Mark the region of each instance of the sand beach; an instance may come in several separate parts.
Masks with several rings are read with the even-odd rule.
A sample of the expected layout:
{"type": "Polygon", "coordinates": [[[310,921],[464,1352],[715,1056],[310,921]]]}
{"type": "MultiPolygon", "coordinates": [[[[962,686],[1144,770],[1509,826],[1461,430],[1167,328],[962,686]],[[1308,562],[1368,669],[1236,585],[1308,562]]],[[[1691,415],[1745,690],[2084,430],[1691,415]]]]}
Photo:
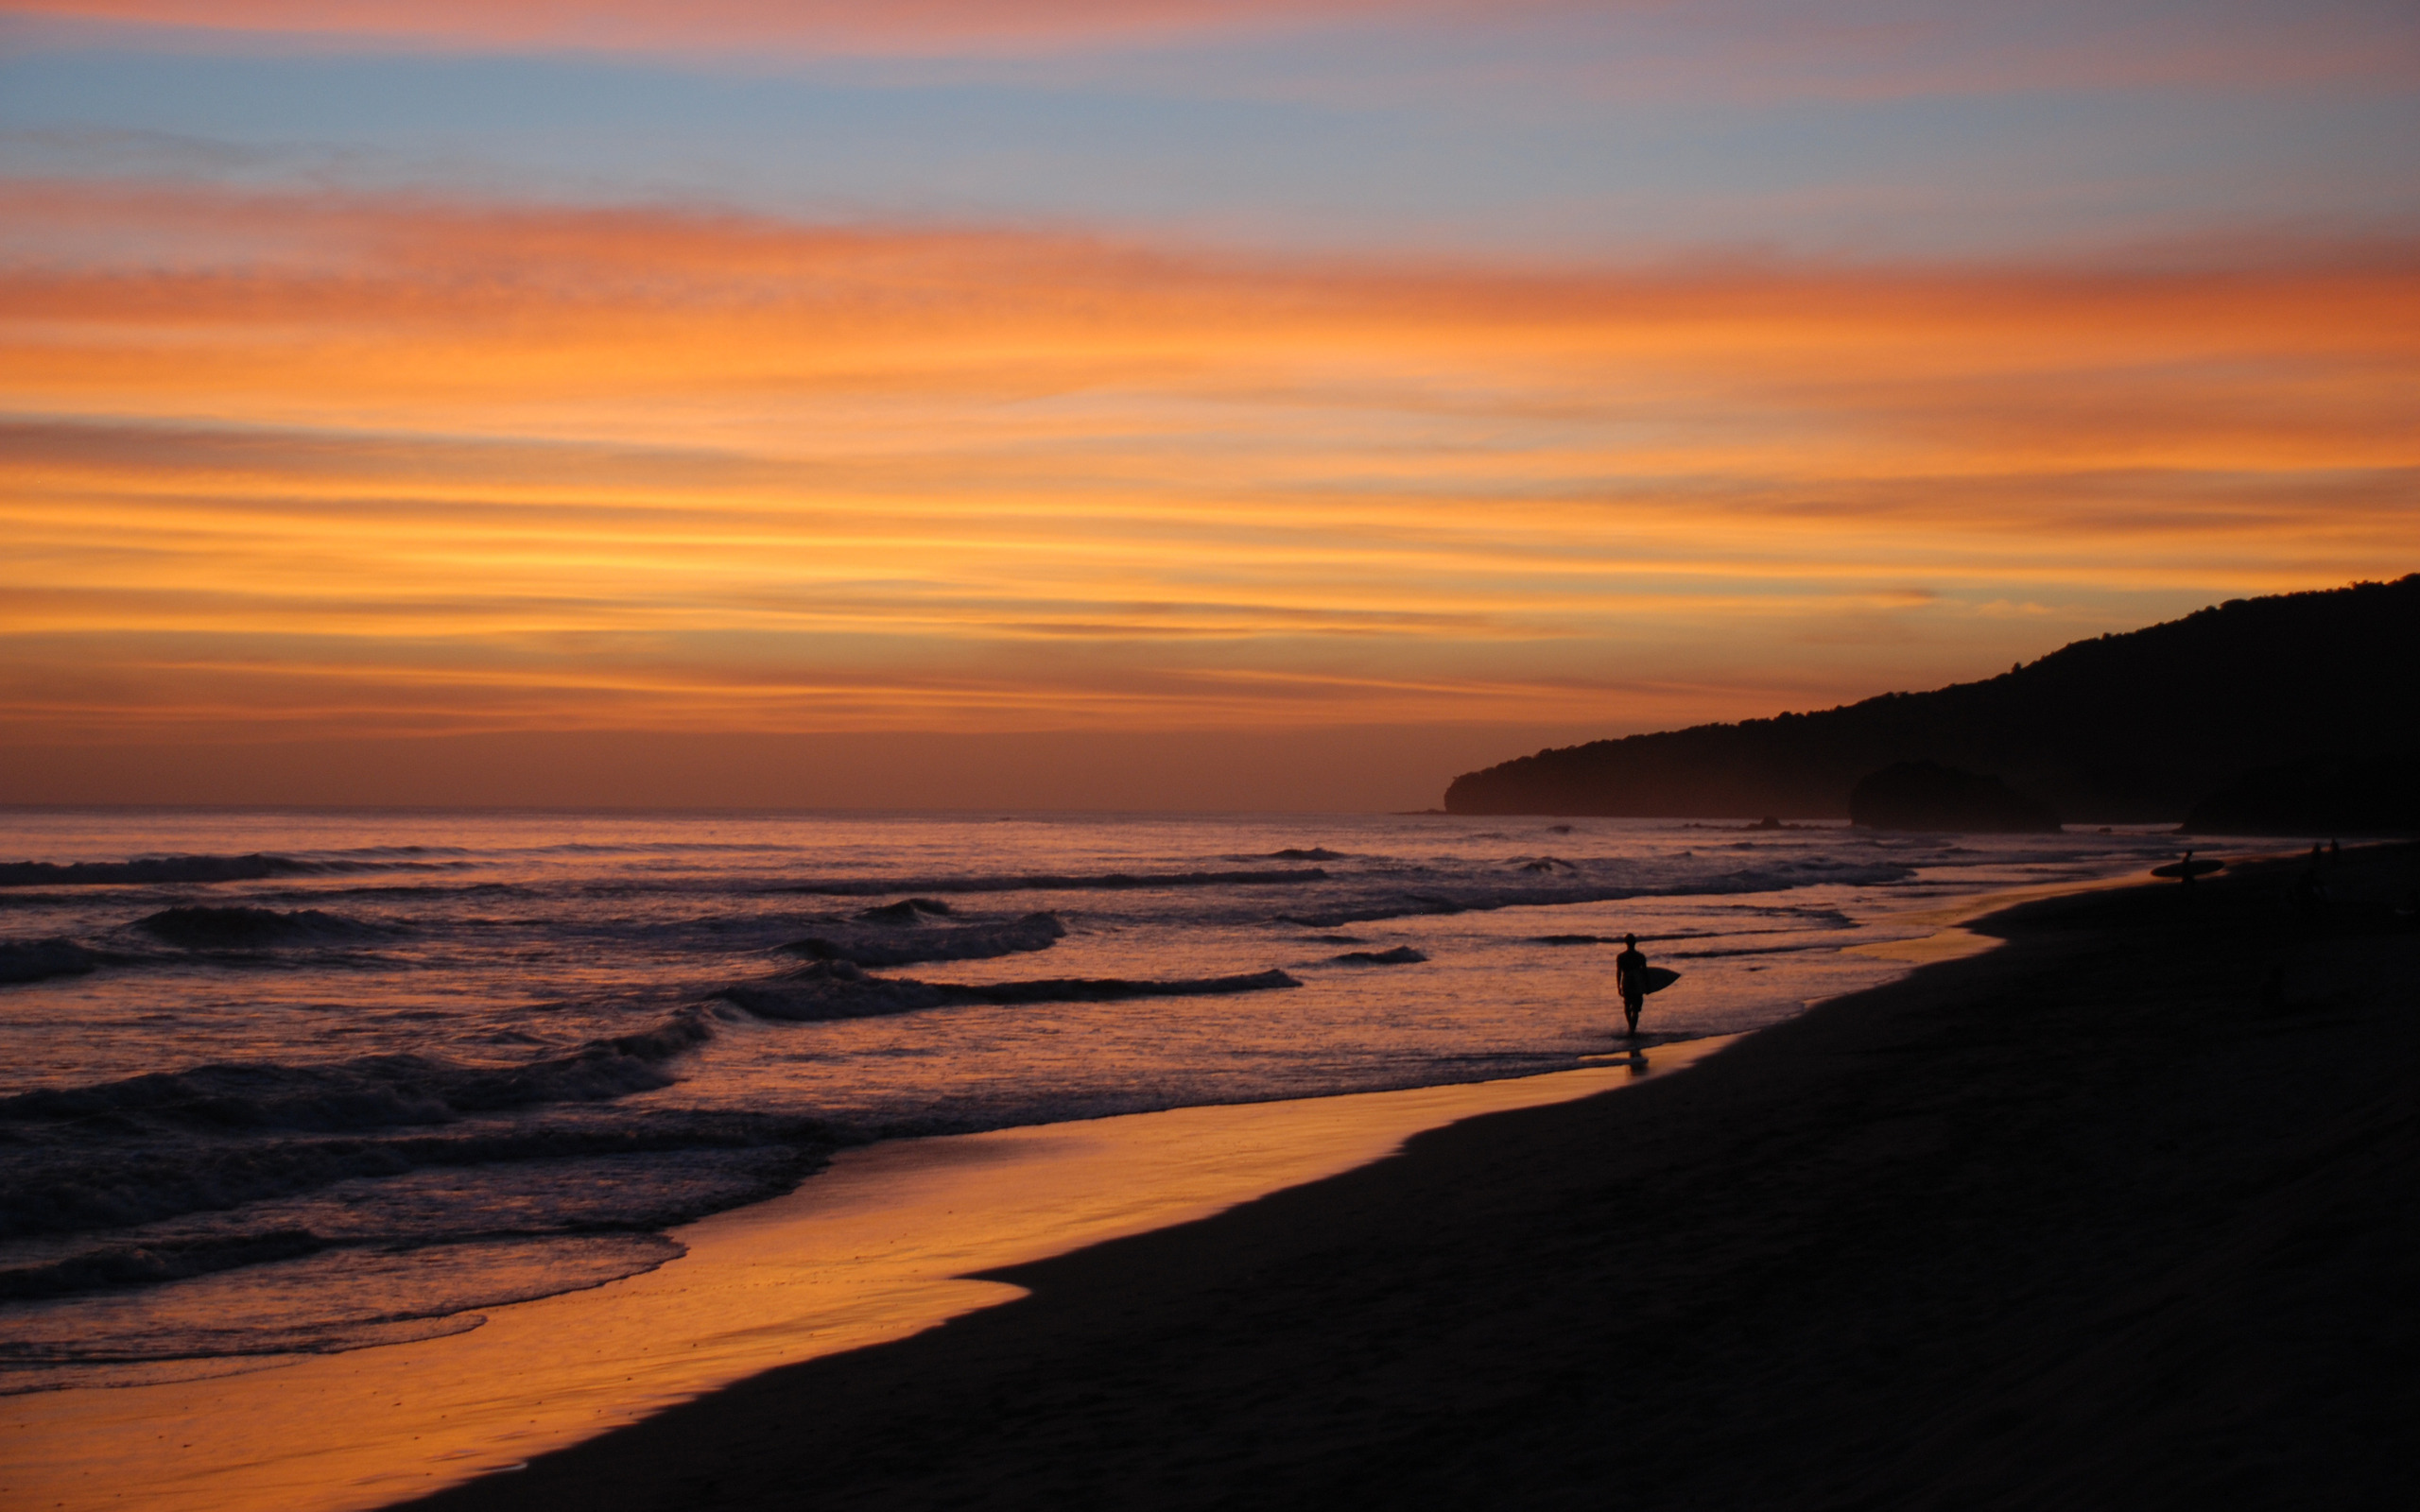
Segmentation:
{"type": "Polygon", "coordinates": [[[597,1287],[492,1309],[469,1331],[383,1348],[268,1359],[181,1381],[0,1398],[0,1498],[71,1512],[132,1504],[172,1505],[187,1512],[349,1512],[493,1473],[771,1367],[899,1338],[1024,1293],[982,1273],[1190,1219],[1382,1158],[1414,1133],[1462,1118],[1596,1094],[1686,1069],[1731,1042],[1728,1037],[1679,1042],[1580,1070],[1514,1079],[1254,1104],[1220,1105],[875,1144],[841,1153],[831,1168],[786,1196],[712,1216],[675,1231],[685,1253],[668,1267],[597,1287]]]}
{"type": "Polygon", "coordinates": [[[1414,1137],[1401,1155],[1208,1217],[991,1274],[1032,1294],[901,1340],[762,1374],[596,1439],[426,1499],[426,1507],[1419,1506],[2382,1506],[2403,1503],[2419,1359],[2411,1299],[2420,941],[2406,912],[2420,858],[2409,846],[2348,850],[2329,868],[2325,903],[2295,905],[2296,861],[2238,868],[2219,881],[2092,892],[2027,903],[1979,924],[2006,948],[1941,962],[1754,1036],[1689,1071],[1606,1096],[1477,1119],[1414,1137]]]}

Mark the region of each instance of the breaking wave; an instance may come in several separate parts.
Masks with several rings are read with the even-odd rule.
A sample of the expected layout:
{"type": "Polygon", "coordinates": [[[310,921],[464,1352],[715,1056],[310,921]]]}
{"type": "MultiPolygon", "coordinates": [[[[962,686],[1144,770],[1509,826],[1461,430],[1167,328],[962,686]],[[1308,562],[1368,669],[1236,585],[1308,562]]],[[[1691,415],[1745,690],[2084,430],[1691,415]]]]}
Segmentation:
{"type": "Polygon", "coordinates": [[[1217,995],[1296,988],[1302,983],[1282,971],[1201,979],[1150,981],[1111,978],[1065,978],[978,985],[935,984],[909,979],[871,977],[845,960],[820,961],[799,972],[774,982],[734,986],[719,996],[759,1018],[802,1022],[864,1018],[969,1005],[1022,1005],[1068,1002],[1102,1003],[1158,997],[1217,995]]]}
{"type": "Polygon", "coordinates": [[[1404,946],[1382,951],[1357,951],[1345,953],[1332,958],[1337,964],[1366,965],[1390,965],[1425,963],[1430,958],[1426,954],[1411,947],[1404,946]]]}
{"type": "Polygon", "coordinates": [[[136,927],[168,943],[190,949],[256,949],[285,944],[367,940],[392,933],[390,929],[316,909],[284,912],[251,906],[182,905],[157,912],[138,921],[136,927]]]}
{"type": "Polygon", "coordinates": [[[66,938],[55,936],[42,939],[20,941],[0,941],[0,984],[28,983],[62,975],[81,974],[92,971],[100,959],[94,953],[66,938]]]}
{"type": "Polygon", "coordinates": [[[59,863],[26,861],[0,863],[0,888],[38,886],[209,884],[263,880],[276,877],[360,872],[457,870],[476,865],[467,860],[395,859],[457,853],[441,848],[375,847],[312,859],[263,852],[235,855],[189,854],[137,858],[125,861],[59,863]]]}
{"type": "MultiPolygon", "coordinates": [[[[1853,921],[1832,910],[1808,910],[1798,912],[1804,922],[1783,927],[1744,928],[1715,931],[1685,930],[1636,935],[1635,938],[1642,944],[1668,944],[1710,937],[1738,937],[1781,935],[1798,936],[1855,928],[1853,921]]],[[[1582,933],[1529,936],[1528,943],[1556,946],[1624,945],[1624,936],[1602,936],[1582,933]]],[[[1789,950],[1800,948],[1794,945],[1775,948],[1789,950]]]]}
{"type": "MultiPolygon", "coordinates": [[[[938,929],[901,928],[895,925],[810,936],[787,943],[782,950],[820,960],[843,961],[858,967],[882,968],[923,962],[984,959],[1047,949],[1067,933],[1055,913],[1038,912],[1011,921],[938,929]]],[[[884,909],[868,911],[867,918],[890,913],[884,909]]]]}
{"type": "MultiPolygon", "coordinates": [[[[475,1236],[402,1250],[379,1245],[323,1244],[302,1232],[228,1246],[186,1248],[164,1263],[182,1284],[154,1308],[130,1312],[78,1304],[78,1290],[46,1291],[31,1272],[0,1273],[18,1280],[9,1333],[0,1344],[0,1394],[16,1394],[55,1385],[130,1384],[218,1373],[204,1363],[274,1355],[320,1354],[430,1338],[478,1327],[485,1309],[596,1286],[653,1269],[685,1252],[679,1243],[652,1233],[607,1233],[475,1236]]],[[[145,1265],[142,1260],[98,1251],[61,1265],[60,1277],[81,1266],[145,1265]]]]}
{"type": "Polygon", "coordinates": [[[1129,890],[1188,887],[1301,885],[1330,880],[1326,870],[1314,868],[1220,872],[1199,871],[1178,872],[965,876],[898,880],[838,879],[777,886],[773,891],[850,897],[868,897],[898,892],[974,893],[1025,891],[1129,890]]]}
{"type": "Polygon", "coordinates": [[[0,1269],[0,1300],[24,1300],[138,1285],[154,1285],[227,1269],[296,1258],[326,1247],[326,1241],[302,1228],[268,1232],[103,1246],[47,1263],[0,1269]]]}
{"type": "Polygon", "coordinates": [[[43,862],[0,863],[0,886],[203,883],[251,880],[335,869],[325,864],[305,862],[280,855],[254,853],[235,856],[184,855],[111,862],[47,863],[43,862]]]}
{"type": "Polygon", "coordinates": [[[926,916],[950,916],[955,911],[949,903],[938,900],[911,897],[890,904],[873,906],[861,911],[856,917],[862,921],[890,924],[917,924],[926,916]]]}
{"type": "MultiPolygon", "coordinates": [[[[164,1119],[121,1118],[104,1131],[13,1128],[1,1160],[0,1239],[14,1241],[181,1221],[208,1227],[208,1214],[231,1213],[228,1223],[248,1224],[238,1209],[297,1208],[300,1221],[268,1225],[404,1245],[454,1236],[463,1224],[522,1230],[665,1227],[786,1190],[849,1137],[812,1118],[698,1110],[649,1110],[601,1117],[472,1118],[441,1127],[375,1126],[333,1135],[264,1137],[257,1128],[211,1136],[164,1119]],[[459,1178],[448,1176],[431,1192],[414,1191],[415,1173],[474,1171],[490,1200],[468,1208],[453,1194],[459,1178]],[[351,1200],[314,1203],[312,1194],[348,1183],[351,1200]]],[[[225,1253],[203,1244],[157,1251],[161,1239],[147,1236],[112,1259],[85,1257],[60,1270],[37,1267],[15,1285],[56,1290],[72,1280],[120,1286],[209,1269],[225,1253]]]]}
{"type": "Polygon", "coordinates": [[[212,1132],[266,1130],[332,1132],[447,1123],[463,1116],[556,1103],[602,1101],[668,1085],[672,1079],[663,1063],[713,1036],[703,1010],[684,1009],[647,1031],[591,1042],[569,1054],[515,1066],[476,1066],[413,1054],[389,1054],[321,1065],[226,1063],[146,1074],[84,1088],[37,1090],[0,1098],[0,1128],[18,1129],[34,1123],[123,1124],[132,1120],[212,1132]]]}
{"type": "Polygon", "coordinates": [[[1618,901],[1642,897],[1727,895],[1784,890],[1811,885],[1876,885],[1903,881],[1914,874],[1914,868],[1895,864],[1852,866],[1806,864],[1768,871],[1743,870],[1670,886],[1606,885],[1500,885],[1416,892],[1328,909],[1278,916],[1278,921],[1316,929],[1331,929],[1347,924],[1413,917],[1440,917],[1521,906],[1547,906],[1618,901]]]}

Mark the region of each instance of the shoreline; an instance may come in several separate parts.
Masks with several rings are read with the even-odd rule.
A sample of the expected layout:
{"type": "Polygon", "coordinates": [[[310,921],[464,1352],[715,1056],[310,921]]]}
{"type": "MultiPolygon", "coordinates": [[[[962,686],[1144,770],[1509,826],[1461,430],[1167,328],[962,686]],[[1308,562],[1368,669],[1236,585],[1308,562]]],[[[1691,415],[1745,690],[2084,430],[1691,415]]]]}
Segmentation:
{"type": "Polygon", "coordinates": [[[426,1500],[430,1508],[919,1505],[1599,1504],[1612,1494],[1647,1505],[2375,1504],[2409,1488],[2394,1450],[2415,1400],[2404,1191],[2414,1158],[2408,1089],[2420,1058],[2420,940],[2388,905],[2413,883],[2414,849],[2346,851],[2327,919],[2285,915],[2286,867],[2245,866],[2219,883],[2089,891],[2004,910],[1979,931],[2013,947],[1945,960],[1753,1035],[1684,1078],[1430,1130],[1394,1157],[1204,1218],[984,1275],[1030,1295],[895,1342],[761,1374],[635,1425],[426,1500]],[[2281,1010],[2263,1005],[2262,975],[2285,971],[2281,1010]]]}
{"type": "Polygon", "coordinates": [[[1381,1159],[1417,1133],[1472,1116],[1595,1095],[1685,1069],[1739,1038],[1724,1036],[1651,1046],[1651,1057],[1495,1081],[1167,1110],[875,1143],[847,1150],[793,1192],[671,1229],[688,1252],[649,1273],[486,1311],[485,1324],[462,1332],[166,1383],[25,1394],[0,1400],[0,1497],[10,1503],[76,1509],[157,1501],[191,1512],[306,1508],[346,1512],[503,1470],[781,1366],[897,1340],[1024,1294],[983,1274],[1198,1218],[1381,1159]]]}
{"type": "MultiPolygon", "coordinates": [[[[1024,1287],[985,1278],[1119,1237],[1162,1229],[1382,1160],[1412,1134],[1500,1110],[1566,1101],[1646,1077],[1618,1047],[1568,1071],[1519,1078],[1260,1104],[1220,1105],[853,1148],[794,1192],[672,1230],[690,1251],[653,1273],[489,1311],[487,1324],[464,1333],[159,1384],[21,1396],[0,1405],[0,1490],[63,1506],[121,1504],[126,1495],[168,1494],[185,1507],[364,1507],[510,1468],[781,1366],[897,1340],[1024,1295],[1024,1287]],[[983,1185],[971,1173],[1010,1164],[1062,1190],[1035,1192],[1026,1215],[966,1225],[958,1209],[983,1185]],[[817,1240],[835,1220],[884,1226],[890,1256],[873,1263],[817,1240]],[[1162,1129],[1188,1147],[1185,1160],[1142,1168],[1132,1157],[1167,1146],[1162,1129]],[[548,1346],[565,1332],[605,1341],[575,1352],[548,1346]],[[1067,1202],[1067,1182],[1087,1189],[1082,1203],[1067,1202]]],[[[1850,949],[1916,967],[1994,952],[2002,939],[1966,927],[2016,902],[2127,885],[2135,877],[2104,877],[1972,895],[1909,914],[1932,934],[1850,949]]],[[[1654,1073],[1679,1069],[1743,1036],[1651,1045],[1654,1073]]]]}

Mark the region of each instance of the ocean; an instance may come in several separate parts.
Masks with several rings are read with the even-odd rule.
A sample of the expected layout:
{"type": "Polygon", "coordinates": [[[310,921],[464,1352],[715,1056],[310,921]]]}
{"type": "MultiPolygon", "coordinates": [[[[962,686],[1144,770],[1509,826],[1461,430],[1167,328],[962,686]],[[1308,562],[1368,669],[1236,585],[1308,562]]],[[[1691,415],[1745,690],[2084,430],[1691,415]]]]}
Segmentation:
{"type": "Polygon", "coordinates": [[[1682,980],[1649,1001],[1641,1030],[1654,1043],[1753,1030],[1908,969],[1859,948],[1929,932],[1915,917],[1966,896],[2131,872],[2175,854],[2173,838],[2141,833],[1941,837],[1675,821],[1346,816],[886,815],[26,810],[0,812],[0,1394],[195,1377],[478,1328],[485,1308],[613,1281],[678,1258],[667,1228],[794,1188],[847,1145],[1166,1108],[1497,1079],[1570,1069],[1622,1043],[1610,964],[1624,932],[1682,980]]]}

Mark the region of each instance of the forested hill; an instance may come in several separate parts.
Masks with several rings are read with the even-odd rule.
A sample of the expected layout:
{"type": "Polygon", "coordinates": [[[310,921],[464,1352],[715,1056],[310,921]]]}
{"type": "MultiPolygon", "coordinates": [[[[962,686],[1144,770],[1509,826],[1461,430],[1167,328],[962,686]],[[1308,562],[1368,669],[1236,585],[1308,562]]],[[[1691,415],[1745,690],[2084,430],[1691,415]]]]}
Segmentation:
{"type": "Polygon", "coordinates": [[[1859,777],[1896,761],[1927,760],[1996,776],[2047,801],[2069,823],[2181,821],[2192,804],[2253,768],[2324,753],[2366,754],[2420,749],[2420,573],[2396,581],[2231,602],[2140,630],[2077,643],[1996,679],[1915,694],[1889,694],[1840,708],[1553,748],[1456,778],[1444,797],[1448,813],[1844,818],[1849,792],[1859,777]]]}

